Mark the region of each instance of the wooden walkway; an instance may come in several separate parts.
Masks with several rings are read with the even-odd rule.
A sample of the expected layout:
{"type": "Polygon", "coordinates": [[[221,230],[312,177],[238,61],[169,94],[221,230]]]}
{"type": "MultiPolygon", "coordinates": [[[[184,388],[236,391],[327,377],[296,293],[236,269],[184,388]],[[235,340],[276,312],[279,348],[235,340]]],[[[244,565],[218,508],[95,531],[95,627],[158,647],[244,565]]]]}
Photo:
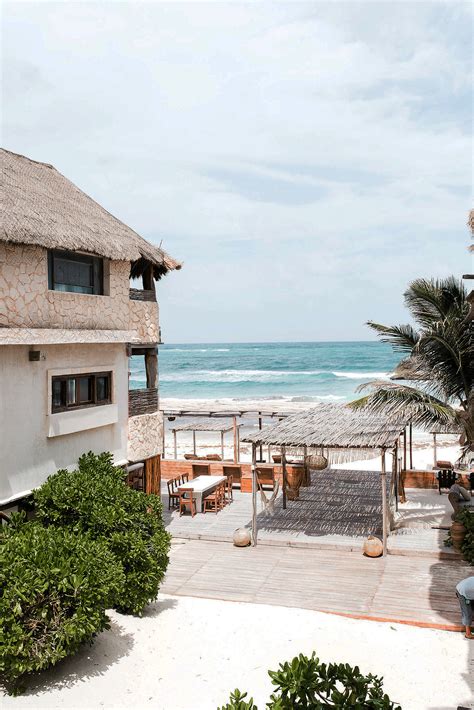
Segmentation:
{"type": "Polygon", "coordinates": [[[385,558],[369,559],[358,553],[350,552],[261,545],[255,548],[237,548],[228,543],[199,540],[175,540],[172,546],[170,566],[161,589],[168,594],[297,607],[367,619],[396,622],[450,630],[460,630],[460,614],[454,586],[464,577],[472,573],[472,567],[457,560],[442,561],[421,557],[389,556],[385,558]]]}

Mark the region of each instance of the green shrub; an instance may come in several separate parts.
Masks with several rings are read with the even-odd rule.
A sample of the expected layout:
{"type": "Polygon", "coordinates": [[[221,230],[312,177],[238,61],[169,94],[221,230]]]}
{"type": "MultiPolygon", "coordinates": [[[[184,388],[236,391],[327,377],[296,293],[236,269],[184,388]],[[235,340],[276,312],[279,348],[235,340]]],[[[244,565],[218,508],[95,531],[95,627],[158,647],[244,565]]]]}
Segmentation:
{"type": "MultiPolygon", "coordinates": [[[[352,667],[348,664],[320,663],[314,652],[309,658],[301,654],[291,661],[280,664],[278,671],[268,671],[276,690],[266,704],[267,710],[315,710],[326,708],[361,710],[400,710],[383,691],[381,679],[370,674],[366,676],[362,675],[358,667],[352,667]]],[[[230,696],[230,702],[218,710],[257,710],[252,699],[246,704],[246,693],[242,694],[237,690],[230,696]]]]}
{"type": "Polygon", "coordinates": [[[104,543],[92,540],[85,536],[52,527],[46,529],[36,522],[24,522],[24,517],[19,515],[14,517],[11,525],[3,526],[0,532],[0,678],[11,692],[19,692],[23,676],[48,668],[74,652],[85,642],[90,642],[96,634],[109,626],[105,611],[115,598],[121,594],[125,580],[122,569],[104,543]]]}
{"type": "Polygon", "coordinates": [[[79,458],[77,471],[61,470],[51,476],[34,494],[37,518],[43,525],[65,527],[75,532],[86,533],[94,539],[103,539],[122,565],[126,580],[124,590],[114,603],[114,607],[123,612],[139,614],[147,603],[156,597],[169,560],[170,535],[164,530],[161,501],[157,496],[145,494],[131,489],[124,483],[125,473],[113,465],[111,455],[107,453],[99,455],[89,453],[79,458]]]}
{"type": "Polygon", "coordinates": [[[456,515],[456,520],[462,523],[466,529],[466,533],[461,549],[464,559],[471,564],[474,564],[474,515],[467,510],[464,510],[456,515]]]}

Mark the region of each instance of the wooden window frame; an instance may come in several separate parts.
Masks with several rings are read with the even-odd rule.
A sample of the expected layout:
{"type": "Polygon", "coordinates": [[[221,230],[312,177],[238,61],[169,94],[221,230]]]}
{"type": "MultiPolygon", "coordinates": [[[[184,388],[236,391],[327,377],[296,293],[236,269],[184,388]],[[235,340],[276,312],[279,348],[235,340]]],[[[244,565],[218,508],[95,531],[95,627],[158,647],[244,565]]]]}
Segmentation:
{"type": "Polygon", "coordinates": [[[107,405],[112,404],[112,371],[101,371],[99,372],[88,372],[73,374],[56,375],[51,378],[51,413],[54,414],[82,409],[107,405]],[[75,386],[76,394],[79,390],[78,380],[82,378],[92,378],[92,401],[84,403],[77,403],[55,406],[53,402],[53,396],[54,382],[59,381],[66,383],[71,380],[75,380],[75,386]],[[108,397],[104,400],[97,400],[97,378],[106,377],[108,381],[108,397]]]}
{"type": "Polygon", "coordinates": [[[102,257],[65,250],[50,249],[48,252],[48,289],[50,290],[77,294],[78,295],[104,295],[104,260],[102,257]],[[65,291],[55,288],[56,281],[55,276],[55,258],[61,258],[67,260],[85,263],[92,267],[92,294],[84,293],[67,288],[67,283],[65,291]]]}

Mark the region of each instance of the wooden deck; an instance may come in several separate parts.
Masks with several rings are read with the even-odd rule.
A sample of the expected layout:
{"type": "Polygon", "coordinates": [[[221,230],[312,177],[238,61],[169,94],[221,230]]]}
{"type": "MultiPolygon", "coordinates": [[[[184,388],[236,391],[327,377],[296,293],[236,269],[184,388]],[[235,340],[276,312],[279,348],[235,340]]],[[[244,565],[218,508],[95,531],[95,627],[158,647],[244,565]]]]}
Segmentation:
{"type": "MultiPolygon", "coordinates": [[[[364,539],[370,534],[381,535],[381,502],[380,477],[377,472],[342,470],[333,470],[329,476],[327,472],[312,472],[312,486],[301,489],[299,501],[288,501],[287,509],[283,511],[281,496],[277,499],[274,516],[264,512],[258,495],[258,545],[279,545],[317,549],[356,551],[360,552],[364,539]]],[[[436,558],[457,557],[453,550],[444,546],[446,531],[432,528],[432,525],[450,522],[447,513],[447,496],[439,496],[436,492],[416,490],[411,495],[415,506],[400,514],[399,527],[389,537],[388,549],[391,554],[430,556],[436,558]],[[426,511],[422,508],[426,498],[426,511]]],[[[251,494],[234,491],[234,502],[216,515],[212,513],[180,516],[177,511],[168,511],[168,498],[164,486],[163,498],[166,527],[175,538],[230,542],[235,529],[241,527],[251,527],[252,499],[251,494]]]]}
{"type": "Polygon", "coordinates": [[[199,540],[175,540],[172,546],[170,565],[161,590],[169,594],[297,607],[375,620],[406,623],[449,630],[460,630],[460,618],[459,605],[454,591],[457,583],[471,572],[473,568],[457,560],[440,561],[422,557],[388,556],[384,558],[370,559],[351,552],[262,545],[254,548],[237,548],[228,543],[199,540]]]}

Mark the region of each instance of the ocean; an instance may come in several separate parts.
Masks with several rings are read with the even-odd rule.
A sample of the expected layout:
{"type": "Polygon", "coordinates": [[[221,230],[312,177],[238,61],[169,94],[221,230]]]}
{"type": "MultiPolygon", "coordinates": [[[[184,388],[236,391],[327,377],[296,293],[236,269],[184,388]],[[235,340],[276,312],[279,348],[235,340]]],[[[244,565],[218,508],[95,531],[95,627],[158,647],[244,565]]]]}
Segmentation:
{"type": "MultiPolygon", "coordinates": [[[[162,399],[243,401],[250,400],[278,400],[282,402],[346,402],[357,396],[356,389],[362,382],[389,377],[400,359],[400,355],[395,354],[389,346],[378,342],[305,342],[301,343],[258,343],[166,344],[159,347],[159,379],[160,395],[162,399]]],[[[135,388],[144,387],[145,378],[142,357],[133,357],[131,361],[130,387],[135,388]]]]}

